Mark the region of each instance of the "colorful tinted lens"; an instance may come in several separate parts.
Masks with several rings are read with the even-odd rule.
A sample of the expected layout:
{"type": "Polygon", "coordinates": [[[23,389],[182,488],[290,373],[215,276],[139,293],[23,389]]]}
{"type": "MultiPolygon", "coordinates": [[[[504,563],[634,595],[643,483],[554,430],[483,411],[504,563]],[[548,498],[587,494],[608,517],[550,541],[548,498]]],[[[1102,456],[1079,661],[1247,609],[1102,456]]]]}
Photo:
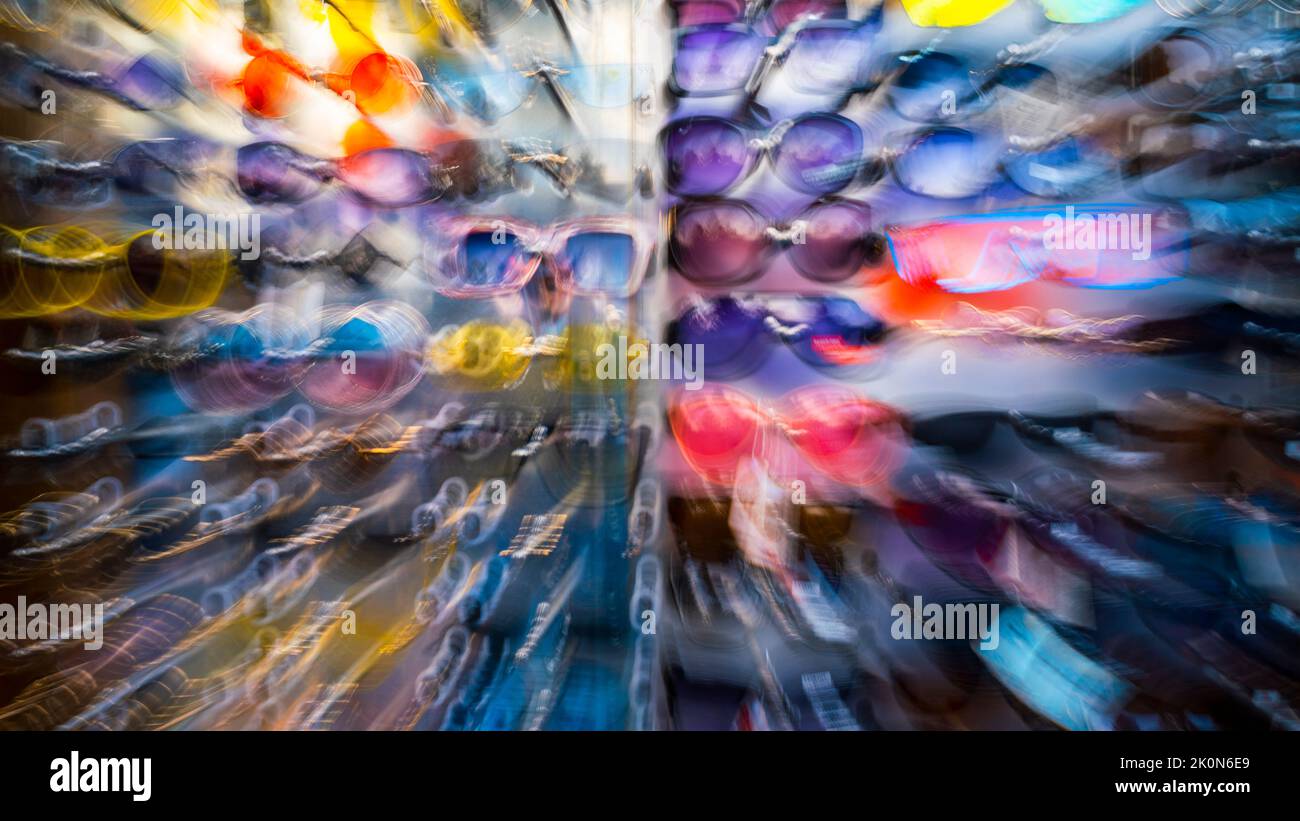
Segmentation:
{"type": "Polygon", "coordinates": [[[440,65],[434,79],[438,88],[461,108],[481,120],[492,122],[515,111],[529,95],[536,81],[517,71],[477,73],[471,70],[460,71],[440,65]]]}
{"type": "Polygon", "coordinates": [[[752,162],[751,150],[745,133],[735,124],[718,118],[702,117],[685,120],[668,128],[663,140],[667,183],[674,192],[685,195],[716,194],[730,187],[743,177],[752,162]]]}
{"type": "Polygon", "coordinates": [[[951,55],[938,51],[904,58],[910,61],[888,90],[888,100],[900,115],[916,122],[938,122],[967,114],[977,98],[970,67],[964,62],[951,55]]]}
{"type": "Polygon", "coordinates": [[[527,371],[531,359],[519,353],[532,337],[530,328],[523,322],[517,320],[504,325],[474,320],[461,325],[447,328],[435,336],[427,353],[433,369],[457,386],[475,390],[497,390],[516,384],[527,371]]]}
{"type": "Polygon", "coordinates": [[[172,61],[161,56],[149,55],[133,62],[126,71],[114,80],[114,90],[144,109],[166,109],[179,104],[183,98],[184,81],[182,69],[172,61]]]}
{"type": "Polygon", "coordinates": [[[1013,183],[1030,194],[1051,199],[1067,196],[1098,184],[1113,170],[1114,164],[1111,157],[1090,141],[1069,137],[1043,150],[1016,154],[1003,160],[1003,171],[1013,183]]]}
{"type": "MultiPolygon", "coordinates": [[[[1020,257],[1043,251],[1041,244],[1013,229],[1030,227],[972,218],[969,222],[958,219],[890,229],[887,234],[899,277],[910,285],[922,287],[935,286],[949,293],[977,293],[1007,289],[1034,279],[1034,274],[1020,257]]],[[[1042,229],[1039,222],[1031,228],[1036,232],[1042,229]]]]}
{"type": "Polygon", "coordinates": [[[681,93],[691,95],[713,95],[734,93],[744,89],[767,45],[767,40],[746,27],[707,27],[679,32],[673,68],[673,86],[681,93]]]}
{"type": "Polygon", "coordinates": [[[573,284],[576,290],[612,294],[626,294],[634,275],[635,249],[633,237],[623,233],[591,231],[574,234],[565,242],[564,259],[573,277],[573,284]]]}
{"type": "Polygon", "coordinates": [[[317,343],[313,360],[299,387],[302,393],[318,406],[345,413],[370,413],[393,405],[413,389],[423,376],[423,364],[429,329],[422,316],[405,303],[377,302],[356,307],[334,306],[322,310],[319,323],[322,339],[317,343]]]}
{"type": "Polygon", "coordinates": [[[418,152],[394,148],[383,148],[362,152],[338,162],[338,174],[341,181],[356,195],[372,204],[387,207],[404,207],[431,201],[442,192],[434,183],[428,160],[418,152]]]}
{"type": "Polygon", "coordinates": [[[871,484],[885,477],[896,468],[903,454],[903,431],[896,414],[886,406],[865,400],[850,392],[829,388],[815,388],[796,392],[787,398],[786,433],[811,463],[828,476],[842,483],[854,485],[871,484]]]}
{"type": "Polygon", "coordinates": [[[879,254],[879,237],[872,232],[871,211],[865,204],[848,202],[833,202],[816,205],[803,216],[805,236],[802,243],[794,243],[789,250],[791,260],[798,270],[807,278],[823,282],[840,282],[856,274],[864,264],[879,254]]]}
{"type": "Polygon", "coordinates": [[[815,367],[838,368],[865,364],[876,359],[878,342],[884,331],[884,325],[849,299],[834,297],[801,297],[740,300],[730,297],[723,297],[693,306],[679,318],[672,328],[672,342],[687,345],[702,345],[704,373],[713,379],[730,380],[749,374],[765,359],[771,342],[780,339],[802,360],[815,367]]]}
{"type": "Polygon", "coordinates": [[[778,145],[773,151],[775,168],[779,177],[790,186],[806,193],[817,194],[828,194],[842,189],[855,179],[861,169],[863,148],[863,137],[860,129],[853,123],[841,117],[816,115],[798,119],[782,136],[778,145]]]}
{"type": "Polygon", "coordinates": [[[693,306],[680,317],[673,327],[672,342],[687,345],[700,345],[703,353],[702,371],[708,378],[724,380],[735,379],[752,371],[766,355],[766,346],[761,344],[761,340],[768,337],[764,325],[767,314],[758,304],[744,303],[730,297],[724,297],[693,306]]]}
{"type": "Polygon", "coordinates": [[[912,285],[936,285],[947,292],[968,293],[1003,290],[1037,278],[1063,281],[1079,287],[1104,288],[1146,287],[1181,276],[1187,265],[1186,230],[1177,214],[1131,206],[1068,206],[1057,211],[1045,210],[996,212],[889,229],[888,235],[899,277],[912,285]]]}
{"type": "Polygon", "coordinates": [[[888,407],[864,399],[849,391],[819,387],[797,391],[784,399],[785,410],[778,419],[769,419],[748,396],[728,388],[715,388],[695,394],[682,393],[669,409],[670,425],[685,459],[706,481],[726,485],[734,482],[741,459],[763,455],[755,452],[762,426],[777,425],[818,470],[840,483],[862,486],[880,481],[896,468],[905,453],[903,431],[896,414],[888,407]]]}
{"type": "Polygon", "coordinates": [[[759,272],[767,246],[766,223],[757,213],[738,203],[721,202],[682,207],[678,212],[673,228],[671,251],[679,270],[690,279],[710,285],[734,284],[751,278],[759,272]]]}
{"type": "Polygon", "coordinates": [[[727,389],[716,389],[689,396],[674,404],[669,410],[669,422],[684,457],[696,472],[709,481],[725,485],[734,482],[740,460],[754,454],[759,428],[764,422],[762,415],[752,401],[743,394],[727,389]]]}
{"type": "Polygon", "coordinates": [[[281,143],[262,142],[240,147],[237,153],[237,180],[240,191],[252,202],[278,202],[291,203],[303,201],[318,193],[323,182],[320,162],[304,155],[281,143]]]}
{"type": "Polygon", "coordinates": [[[184,349],[213,351],[210,355],[185,363],[171,372],[172,381],[177,393],[190,408],[201,412],[222,414],[244,412],[265,407],[292,391],[306,364],[288,357],[270,357],[269,352],[301,350],[310,340],[288,309],[278,306],[267,306],[236,314],[220,310],[203,311],[188,320],[177,333],[174,342],[184,349]]]}
{"type": "Polygon", "coordinates": [[[502,227],[492,231],[476,231],[465,236],[461,249],[463,278],[456,283],[457,287],[480,288],[492,288],[515,283],[523,278],[536,263],[536,257],[524,248],[519,237],[502,227]]]}
{"type": "Polygon", "coordinates": [[[921,137],[910,145],[903,154],[894,161],[893,170],[897,181],[905,189],[919,195],[943,199],[954,199],[974,196],[983,192],[1000,177],[1000,147],[994,140],[981,138],[967,131],[956,129],[938,129],[921,137]]]}

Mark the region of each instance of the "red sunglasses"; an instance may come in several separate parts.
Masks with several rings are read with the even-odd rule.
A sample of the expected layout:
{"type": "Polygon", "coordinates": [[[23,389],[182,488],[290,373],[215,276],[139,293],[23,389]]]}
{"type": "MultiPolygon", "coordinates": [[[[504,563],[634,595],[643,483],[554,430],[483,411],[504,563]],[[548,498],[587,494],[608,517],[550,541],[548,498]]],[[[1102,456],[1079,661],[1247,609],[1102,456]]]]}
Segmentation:
{"type": "Polygon", "coordinates": [[[704,480],[727,487],[734,483],[741,462],[749,456],[767,455],[766,434],[777,429],[822,475],[851,487],[871,485],[886,479],[901,462],[907,446],[901,415],[889,406],[866,399],[849,390],[833,386],[811,386],[794,391],[768,406],[737,390],[725,387],[711,387],[695,392],[681,389],[669,404],[669,425],[686,460],[704,480]]]}

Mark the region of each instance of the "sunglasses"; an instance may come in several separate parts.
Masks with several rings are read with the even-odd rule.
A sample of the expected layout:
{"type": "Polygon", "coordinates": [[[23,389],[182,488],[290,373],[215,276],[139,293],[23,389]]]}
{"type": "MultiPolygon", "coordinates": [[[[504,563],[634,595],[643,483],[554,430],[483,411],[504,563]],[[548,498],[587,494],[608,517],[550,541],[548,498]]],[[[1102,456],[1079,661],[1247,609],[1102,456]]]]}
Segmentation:
{"type": "Polygon", "coordinates": [[[321,309],[312,325],[319,328],[318,338],[308,348],[307,366],[297,387],[305,397],[319,407],[349,414],[373,413],[392,406],[413,390],[423,377],[429,327],[423,316],[408,304],[395,301],[374,301],[357,306],[333,305],[321,309]]]}
{"type": "MultiPolygon", "coordinates": [[[[1015,0],[901,0],[901,4],[911,22],[916,26],[949,28],[977,25],[1014,4],[1015,0]]],[[[1117,18],[1145,4],[1148,0],[1037,0],[1048,20],[1058,23],[1077,24],[1100,22],[1117,18]]]]}
{"type": "Polygon", "coordinates": [[[17,195],[30,202],[66,208],[100,207],[109,204],[113,192],[176,199],[179,184],[197,179],[200,173],[217,155],[219,146],[204,140],[189,137],[138,141],[128,144],[117,151],[111,159],[75,162],[63,160],[57,156],[59,144],[45,141],[22,141],[0,140],[0,168],[17,195]]]}
{"type": "Polygon", "coordinates": [[[140,320],[168,319],[188,315],[212,305],[223,291],[232,267],[230,254],[223,251],[159,250],[154,245],[155,231],[141,231],[119,242],[76,226],[44,226],[16,231],[0,225],[0,270],[5,273],[0,289],[0,317],[24,317],[48,315],[79,307],[101,316],[140,320]]]}
{"type": "Polygon", "coordinates": [[[353,104],[363,116],[394,115],[407,111],[422,94],[423,78],[415,63],[407,58],[387,53],[369,38],[365,38],[375,50],[357,59],[346,73],[314,72],[287,52],[266,47],[257,35],[246,30],[240,33],[245,51],[252,57],[232,84],[245,111],[262,118],[282,118],[300,108],[306,101],[304,89],[322,88],[353,104]]]}
{"type": "Polygon", "coordinates": [[[683,28],[702,25],[749,22],[769,33],[779,33],[798,20],[812,18],[826,20],[847,18],[848,12],[846,0],[669,0],[676,27],[683,28]]]}
{"type": "Polygon", "coordinates": [[[56,64],[7,42],[0,44],[0,69],[3,73],[0,95],[29,110],[41,110],[44,80],[53,80],[67,86],[96,94],[135,111],[153,111],[174,108],[184,100],[188,89],[181,67],[166,55],[155,53],[132,59],[107,72],[76,70],[56,64]]]}
{"type": "Polygon", "coordinates": [[[871,208],[865,204],[846,199],[823,198],[786,225],[774,225],[745,202],[734,200],[699,200],[676,206],[670,214],[670,253],[678,270],[687,278],[703,285],[732,285],[747,282],[760,276],[778,250],[784,249],[795,269],[807,279],[825,283],[843,282],[856,274],[863,266],[878,261],[883,254],[883,239],[872,230],[871,208]]]}
{"type": "Polygon", "coordinates": [[[331,182],[338,181],[364,202],[380,207],[398,208],[426,203],[443,196],[452,182],[430,154],[399,148],[377,148],[335,160],[317,159],[279,142],[259,142],[240,147],[236,156],[238,189],[251,203],[298,203],[316,196],[331,182]]]}
{"type": "Polygon", "coordinates": [[[845,371],[877,361],[880,353],[879,345],[886,331],[884,323],[868,314],[853,300],[841,297],[809,296],[771,297],[739,297],[725,296],[695,303],[670,325],[667,334],[671,344],[699,345],[703,355],[702,370],[712,379],[733,380],[754,372],[776,347],[785,346],[806,364],[822,370],[845,371]]]}
{"type": "Polygon", "coordinates": [[[1004,60],[987,69],[978,69],[969,61],[944,51],[907,52],[897,58],[901,66],[886,85],[885,96],[891,107],[901,116],[910,121],[928,123],[967,118],[987,109],[996,102],[998,94],[1011,92],[1036,97],[1046,105],[1056,105],[1064,96],[1062,86],[1051,71],[1033,63],[1004,60]]]}
{"type": "Polygon", "coordinates": [[[429,366],[444,380],[465,390],[497,390],[509,388],[519,383],[528,371],[536,345],[531,329],[525,322],[517,320],[504,324],[473,320],[459,325],[447,326],[436,333],[430,343],[428,353],[429,366]]]}
{"type": "Polygon", "coordinates": [[[1035,196],[1056,197],[1080,193],[1096,186],[1116,164],[1084,138],[1066,137],[1047,146],[1011,150],[996,136],[952,127],[935,127],[915,136],[899,153],[881,155],[877,162],[887,163],[898,186],[909,193],[935,199],[964,199],[995,192],[999,184],[1010,183],[1035,196]]]}
{"type": "Polygon", "coordinates": [[[895,410],[845,389],[817,386],[800,389],[780,399],[771,410],[744,393],[730,388],[713,386],[695,392],[679,391],[671,402],[668,415],[671,428],[685,460],[706,482],[727,487],[735,483],[742,463],[752,457],[767,456],[769,434],[779,431],[813,466],[830,479],[849,486],[868,486],[884,480],[900,462],[905,442],[902,421],[895,410]]]}
{"type": "Polygon", "coordinates": [[[623,217],[594,217],[541,226],[510,219],[468,216],[448,218],[440,223],[436,237],[426,248],[427,268],[439,293],[457,297],[487,297],[520,291],[543,267],[555,277],[561,290],[575,294],[629,296],[637,292],[650,261],[654,244],[652,234],[637,221],[623,217]]]}
{"type": "Polygon", "coordinates": [[[782,65],[792,87],[798,91],[812,94],[847,93],[861,84],[868,54],[868,40],[875,30],[859,21],[801,21],[780,37],[770,37],[746,25],[704,25],[679,30],[676,35],[676,48],[669,88],[676,95],[686,97],[709,97],[756,91],[774,65],[782,65]]]}
{"type": "Polygon", "coordinates": [[[672,192],[683,195],[714,195],[728,190],[753,172],[764,156],[769,157],[778,178],[794,189],[807,194],[826,195],[843,189],[856,178],[862,165],[864,141],[861,129],[852,121],[835,114],[810,114],[783,122],[766,131],[757,131],[726,119],[708,116],[691,117],[674,122],[661,131],[659,140],[666,167],[666,185],[672,192]]]}
{"type": "Polygon", "coordinates": [[[431,71],[431,85],[460,110],[485,123],[494,123],[516,111],[541,88],[551,94],[566,115],[575,120],[571,101],[596,109],[620,108],[649,97],[654,82],[651,66],[642,64],[558,65],[542,62],[530,67],[512,71],[477,71],[471,65],[460,68],[441,64],[431,71]]]}
{"type": "Polygon", "coordinates": [[[977,293],[1007,289],[1035,280],[1052,280],[1078,287],[1113,289],[1149,287],[1181,277],[1187,266],[1187,233],[1182,216],[1172,209],[1120,204],[1096,204],[1053,209],[1007,210],[936,220],[908,226],[892,226],[885,230],[897,273],[904,282],[918,287],[935,287],[951,293],[977,293]]]}

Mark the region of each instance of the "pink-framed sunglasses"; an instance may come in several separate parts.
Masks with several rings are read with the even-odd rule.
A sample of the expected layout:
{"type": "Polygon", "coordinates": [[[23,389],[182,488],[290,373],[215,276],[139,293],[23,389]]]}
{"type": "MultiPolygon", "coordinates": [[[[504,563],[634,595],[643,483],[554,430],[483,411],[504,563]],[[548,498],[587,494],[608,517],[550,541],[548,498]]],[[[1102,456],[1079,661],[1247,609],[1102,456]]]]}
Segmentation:
{"type": "Polygon", "coordinates": [[[555,278],[558,289],[580,295],[630,296],[639,289],[654,249],[654,234],[638,221],[625,217],[590,217],[541,226],[519,220],[481,216],[458,216],[437,222],[436,237],[426,245],[426,269],[438,293],[455,297],[489,297],[519,291],[545,266],[555,278]]]}

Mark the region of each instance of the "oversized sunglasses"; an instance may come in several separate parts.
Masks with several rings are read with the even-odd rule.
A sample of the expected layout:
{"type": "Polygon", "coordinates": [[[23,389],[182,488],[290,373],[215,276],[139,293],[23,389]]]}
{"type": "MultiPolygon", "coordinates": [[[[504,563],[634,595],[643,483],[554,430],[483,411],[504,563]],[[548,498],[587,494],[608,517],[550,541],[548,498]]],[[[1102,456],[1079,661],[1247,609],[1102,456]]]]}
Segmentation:
{"type": "Polygon", "coordinates": [[[701,25],[748,22],[766,33],[779,33],[798,20],[812,18],[826,20],[847,18],[848,12],[846,0],[669,0],[676,26],[682,28],[701,25]]]}
{"type": "Polygon", "coordinates": [[[387,53],[366,36],[372,51],[351,63],[345,72],[316,73],[285,51],[266,47],[255,34],[245,31],[242,35],[245,50],[251,57],[238,77],[229,84],[246,112],[262,118],[282,118],[299,109],[308,99],[306,95],[311,88],[322,88],[337,95],[355,106],[358,112],[366,116],[403,113],[423,95],[425,85],[418,67],[407,58],[387,53]]]}
{"type": "Polygon", "coordinates": [[[426,246],[426,268],[438,292],[455,297],[493,296],[520,290],[544,267],[555,276],[559,289],[579,295],[630,295],[637,292],[651,259],[654,243],[652,233],[638,221],[624,217],[595,217],[539,226],[517,220],[474,216],[447,218],[440,223],[437,237],[426,246]]]}
{"type": "Polygon", "coordinates": [[[887,478],[902,460],[906,446],[902,420],[895,410],[842,388],[815,386],[795,390],[769,407],[746,394],[730,388],[713,386],[695,392],[680,390],[671,401],[668,414],[671,430],[687,463],[706,481],[723,487],[733,485],[745,460],[768,456],[770,434],[780,432],[820,473],[842,484],[859,487],[875,484],[887,478]]]}
{"type": "Polygon", "coordinates": [[[669,88],[675,95],[695,97],[719,96],[756,91],[773,65],[781,65],[794,90],[811,94],[848,93],[861,84],[867,64],[870,37],[875,29],[858,21],[836,20],[798,23],[779,38],[770,37],[748,26],[736,25],[703,25],[680,30],[676,36],[676,48],[669,88]]]}
{"type": "Polygon", "coordinates": [[[879,260],[883,252],[883,239],[872,230],[871,209],[865,204],[840,198],[823,198],[785,225],[774,225],[746,203],[734,200],[704,200],[687,202],[674,208],[670,215],[670,253],[677,268],[688,280],[707,285],[731,285],[749,281],[760,275],[779,248],[785,248],[792,265],[806,278],[820,282],[843,282],[856,274],[863,266],[879,260]]]}
{"type": "Polygon", "coordinates": [[[886,87],[885,96],[892,108],[905,119],[926,123],[968,118],[996,104],[999,94],[1018,93],[1015,101],[1023,106],[1023,97],[1031,95],[1049,106],[1063,97],[1062,88],[1054,73],[1039,65],[1025,61],[1011,62],[1009,58],[996,62],[991,68],[978,69],[965,59],[940,51],[907,52],[898,57],[901,66],[886,87]]]}
{"type": "Polygon", "coordinates": [[[856,178],[862,166],[864,141],[861,129],[850,120],[835,114],[809,114],[780,123],[766,131],[757,131],[726,119],[709,116],[690,117],[674,122],[661,131],[659,140],[666,168],[666,186],[675,193],[683,195],[714,195],[730,189],[753,172],[765,155],[769,157],[778,178],[794,189],[807,194],[824,195],[842,190],[856,178]]]}
{"type": "Polygon", "coordinates": [[[951,293],[975,293],[1007,289],[1037,279],[1055,280],[1079,287],[1100,288],[1146,288],[1182,276],[1187,266],[1187,232],[1177,211],[1127,204],[1094,204],[1059,208],[995,211],[888,228],[886,234],[899,277],[910,285],[935,287],[951,293]]]}
{"type": "Polygon", "coordinates": [[[876,360],[886,328],[882,322],[868,314],[853,300],[842,297],[812,296],[771,297],[725,297],[696,302],[669,326],[669,342],[701,346],[703,371],[709,378],[723,380],[735,379],[751,373],[765,361],[775,347],[784,345],[805,363],[818,368],[838,371],[868,364],[876,360]]]}
{"type": "Polygon", "coordinates": [[[250,202],[296,203],[315,197],[330,183],[337,181],[360,199],[370,204],[383,207],[403,207],[429,202],[443,195],[452,186],[447,172],[432,155],[403,148],[377,148],[339,159],[321,159],[308,156],[285,144],[276,142],[258,142],[239,148],[236,156],[238,188],[250,202]]]}
{"type": "Polygon", "coordinates": [[[1032,195],[1052,198],[1078,194],[1098,187],[1103,180],[1112,179],[1117,163],[1087,138],[1067,136],[1044,145],[1030,145],[1024,148],[1009,147],[997,136],[950,127],[937,127],[918,134],[897,153],[886,153],[867,161],[868,167],[888,166],[897,185],[909,193],[934,199],[963,199],[994,192],[998,186],[1010,184],[1032,195]]]}
{"type": "Polygon", "coordinates": [[[46,315],[80,307],[101,316],[140,320],[170,319],[193,313],[213,304],[224,289],[231,271],[231,256],[223,251],[193,250],[163,250],[156,248],[154,230],[138,231],[124,238],[97,235],[77,226],[42,226],[16,231],[0,225],[0,317],[25,317],[46,315]]]}

